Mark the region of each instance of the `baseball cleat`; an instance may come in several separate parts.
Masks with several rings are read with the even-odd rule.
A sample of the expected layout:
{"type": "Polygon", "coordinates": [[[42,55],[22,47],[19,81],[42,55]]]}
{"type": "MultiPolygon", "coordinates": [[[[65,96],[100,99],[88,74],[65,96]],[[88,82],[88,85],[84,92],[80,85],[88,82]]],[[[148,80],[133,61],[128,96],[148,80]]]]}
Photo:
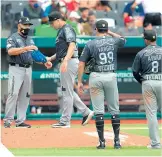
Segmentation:
{"type": "Polygon", "coordinates": [[[70,125],[65,124],[60,122],[59,122],[55,124],[52,124],[52,128],[70,128],[70,125]]]}
{"type": "Polygon", "coordinates": [[[16,128],[31,128],[31,125],[24,123],[20,123],[22,124],[16,124],[16,128]]]}
{"type": "Polygon", "coordinates": [[[98,149],[105,149],[106,145],[105,144],[105,140],[103,141],[99,141],[99,144],[95,147],[98,149]]]}
{"type": "Polygon", "coordinates": [[[94,111],[92,111],[88,114],[90,115],[88,115],[84,117],[83,116],[82,124],[83,126],[87,125],[89,121],[90,121],[94,114],[94,111]]]}
{"type": "Polygon", "coordinates": [[[4,122],[4,127],[6,128],[10,128],[11,127],[11,123],[7,122],[4,122]]]}
{"type": "Polygon", "coordinates": [[[147,148],[150,149],[161,149],[162,148],[161,145],[157,145],[153,146],[152,145],[148,145],[147,148]]]}
{"type": "Polygon", "coordinates": [[[121,149],[122,148],[120,142],[120,140],[114,140],[114,149],[121,149]]]}

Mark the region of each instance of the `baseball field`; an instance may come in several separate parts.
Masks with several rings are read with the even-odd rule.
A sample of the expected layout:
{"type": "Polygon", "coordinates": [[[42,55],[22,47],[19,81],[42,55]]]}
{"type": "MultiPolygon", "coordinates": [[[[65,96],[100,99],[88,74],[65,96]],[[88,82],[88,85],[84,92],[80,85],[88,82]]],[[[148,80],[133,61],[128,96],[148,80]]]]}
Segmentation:
{"type": "MultiPolygon", "coordinates": [[[[121,120],[121,130],[120,137],[123,148],[119,150],[113,150],[113,134],[111,124],[109,120],[105,120],[105,137],[107,145],[106,150],[98,150],[95,148],[98,142],[97,134],[95,128],[94,121],[91,121],[90,124],[84,127],[80,125],[81,121],[72,121],[71,128],[58,129],[54,129],[49,126],[56,121],[28,121],[29,124],[32,124],[32,128],[28,129],[18,128],[13,127],[9,129],[10,128],[2,128],[2,143],[16,156],[77,156],[137,156],[161,156],[162,154],[161,150],[153,150],[146,147],[149,143],[148,131],[147,124],[145,120],[121,120]]],[[[160,133],[162,130],[162,121],[159,121],[160,127],[160,133]]]]}

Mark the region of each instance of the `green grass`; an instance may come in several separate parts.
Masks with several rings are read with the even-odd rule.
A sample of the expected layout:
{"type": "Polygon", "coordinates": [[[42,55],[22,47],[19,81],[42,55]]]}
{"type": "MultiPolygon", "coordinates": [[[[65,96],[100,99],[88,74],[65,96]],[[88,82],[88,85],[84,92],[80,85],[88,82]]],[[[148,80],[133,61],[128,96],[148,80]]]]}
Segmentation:
{"type": "Polygon", "coordinates": [[[161,150],[156,150],[148,149],[145,147],[125,147],[119,150],[115,150],[111,147],[108,147],[104,150],[98,150],[95,148],[89,147],[91,148],[50,148],[44,149],[46,148],[40,149],[41,148],[35,149],[9,149],[14,155],[21,156],[31,156],[29,155],[36,156],[161,156],[161,150]]]}

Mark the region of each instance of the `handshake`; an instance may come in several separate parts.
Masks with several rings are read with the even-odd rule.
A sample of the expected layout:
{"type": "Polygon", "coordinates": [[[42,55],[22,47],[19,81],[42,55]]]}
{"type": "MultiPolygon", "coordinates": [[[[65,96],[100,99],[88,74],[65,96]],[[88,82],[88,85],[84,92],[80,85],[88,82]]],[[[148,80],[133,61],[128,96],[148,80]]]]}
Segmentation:
{"type": "Polygon", "coordinates": [[[47,70],[48,69],[52,68],[52,64],[51,61],[52,61],[51,57],[46,57],[47,62],[43,64],[46,66],[47,70]]]}

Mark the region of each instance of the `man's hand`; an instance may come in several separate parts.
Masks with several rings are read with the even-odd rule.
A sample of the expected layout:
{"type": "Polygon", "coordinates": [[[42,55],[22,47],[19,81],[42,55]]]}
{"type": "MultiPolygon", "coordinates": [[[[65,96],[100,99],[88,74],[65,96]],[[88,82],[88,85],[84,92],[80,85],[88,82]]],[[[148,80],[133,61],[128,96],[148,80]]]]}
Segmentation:
{"type": "Polygon", "coordinates": [[[68,62],[67,60],[64,60],[61,65],[60,67],[60,71],[63,72],[67,72],[67,68],[68,62]]]}
{"type": "Polygon", "coordinates": [[[83,84],[78,82],[78,94],[81,95],[82,95],[84,91],[83,84]]]}
{"type": "Polygon", "coordinates": [[[52,63],[48,61],[49,62],[47,62],[44,64],[46,67],[48,69],[52,68],[52,63]]]}
{"type": "Polygon", "coordinates": [[[36,46],[32,45],[30,46],[28,46],[24,47],[25,51],[38,50],[38,48],[36,46]]]}
{"type": "Polygon", "coordinates": [[[47,61],[47,62],[51,62],[52,61],[51,57],[46,57],[47,61]]]}

